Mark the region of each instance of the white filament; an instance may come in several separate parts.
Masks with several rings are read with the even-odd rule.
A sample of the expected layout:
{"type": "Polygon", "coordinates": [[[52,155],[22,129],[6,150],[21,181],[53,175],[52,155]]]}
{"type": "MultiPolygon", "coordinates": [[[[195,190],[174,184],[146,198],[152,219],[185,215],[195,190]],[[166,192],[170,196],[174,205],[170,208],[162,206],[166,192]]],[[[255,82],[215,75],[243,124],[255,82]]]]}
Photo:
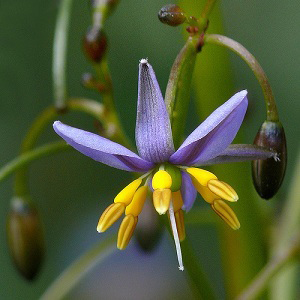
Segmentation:
{"type": "Polygon", "coordinates": [[[169,212],[171,224],[172,229],[175,243],[177,255],[179,266],[179,270],[183,271],[184,269],[181,250],[179,238],[177,230],[176,221],[175,219],[173,206],[172,199],[170,202],[169,212]]]}

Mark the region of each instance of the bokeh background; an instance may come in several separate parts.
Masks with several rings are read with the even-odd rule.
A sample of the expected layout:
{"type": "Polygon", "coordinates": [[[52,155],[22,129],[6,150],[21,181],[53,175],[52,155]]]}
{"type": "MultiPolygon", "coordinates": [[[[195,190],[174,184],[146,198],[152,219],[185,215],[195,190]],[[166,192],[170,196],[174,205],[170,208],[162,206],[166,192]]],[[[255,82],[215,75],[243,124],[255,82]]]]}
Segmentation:
{"type": "MultiPolygon", "coordinates": [[[[27,282],[16,272],[8,254],[5,232],[6,216],[12,194],[12,177],[0,184],[0,299],[37,299],[60,273],[81,254],[103,238],[95,230],[100,213],[111,203],[114,196],[131,178],[129,174],[98,164],[78,153],[69,151],[34,163],[30,169],[30,184],[32,196],[38,205],[44,224],[47,247],[45,264],[35,282],[27,282]]],[[[34,118],[45,108],[53,103],[51,73],[52,46],[56,15],[59,1],[40,1],[36,0],[18,1],[0,0],[0,166],[4,165],[18,154],[21,141],[34,118]]],[[[223,0],[221,5],[226,35],[240,42],[254,54],[265,70],[272,85],[287,136],[289,155],[287,175],[278,196],[274,201],[280,210],[280,201],[284,201],[298,150],[300,131],[298,122],[300,85],[300,37],[299,33],[300,15],[300,5],[298,0],[283,1],[277,0],[223,0]]],[[[159,23],[156,12],[167,2],[159,0],[147,1],[121,0],[115,12],[107,22],[106,29],[109,40],[109,62],[114,83],[116,104],[128,135],[133,139],[135,122],[137,90],[137,67],[139,59],[147,57],[154,68],[163,92],[166,86],[171,66],[184,41],[180,28],[172,28],[159,23]]],[[[67,299],[192,299],[192,294],[183,273],[177,271],[177,261],[172,241],[165,231],[161,242],[153,253],[144,254],[133,241],[127,251],[117,251],[102,264],[93,269],[72,292],[67,299]]],[[[92,70],[81,50],[81,39],[90,23],[89,1],[74,1],[68,48],[68,73],[69,95],[74,96],[83,96],[100,99],[98,95],[83,88],[80,83],[82,73],[92,70]]],[[[249,89],[250,105],[247,121],[243,126],[248,143],[252,141],[265,115],[261,91],[253,75],[239,58],[230,55],[236,89],[249,89]]],[[[187,233],[191,238],[201,261],[217,287],[220,298],[224,298],[218,243],[213,229],[208,226],[200,227],[187,227],[187,233]]],[[[93,120],[81,114],[73,113],[62,119],[71,124],[93,131],[93,120]]],[[[57,139],[50,126],[39,142],[57,139]]],[[[190,128],[198,124],[198,118],[191,109],[190,128]]],[[[104,236],[118,229],[116,225],[104,236]]],[[[250,168],[247,164],[244,172],[249,172],[250,168]]]]}

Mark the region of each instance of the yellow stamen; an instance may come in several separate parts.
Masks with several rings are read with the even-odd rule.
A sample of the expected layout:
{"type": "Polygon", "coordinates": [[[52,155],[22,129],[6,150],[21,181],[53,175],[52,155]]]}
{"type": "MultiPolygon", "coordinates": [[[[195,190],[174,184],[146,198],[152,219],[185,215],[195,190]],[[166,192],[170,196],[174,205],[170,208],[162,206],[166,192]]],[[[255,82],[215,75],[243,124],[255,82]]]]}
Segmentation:
{"type": "Polygon", "coordinates": [[[172,179],[168,172],[167,172],[164,170],[158,170],[154,175],[152,181],[152,186],[154,190],[159,189],[170,189],[172,185],[172,179]]]}
{"type": "Polygon", "coordinates": [[[233,229],[236,230],[240,228],[240,224],[238,219],[233,210],[222,200],[215,200],[211,205],[213,210],[233,229]]]}
{"type": "Polygon", "coordinates": [[[223,199],[231,202],[235,202],[238,200],[238,196],[234,189],[228,184],[222,181],[217,180],[213,179],[208,182],[208,186],[209,190],[218,196],[223,199]]]}
{"type": "Polygon", "coordinates": [[[210,188],[200,185],[193,177],[192,180],[193,184],[196,189],[201,195],[203,199],[207,202],[211,204],[212,203],[217,199],[219,199],[219,197],[215,194],[208,189],[210,188]]]}
{"type": "Polygon", "coordinates": [[[132,236],[138,220],[138,217],[134,217],[132,214],[125,216],[121,224],[118,232],[118,236],[117,245],[118,249],[123,250],[126,248],[132,236]]]}
{"type": "Polygon", "coordinates": [[[115,198],[114,201],[115,203],[119,203],[120,202],[125,204],[126,206],[130,204],[136,191],[140,185],[142,181],[140,178],[133,181],[128,185],[121,191],[119,193],[115,198]]]}
{"type": "Polygon", "coordinates": [[[123,203],[114,203],[107,207],[106,209],[101,216],[98,223],[97,227],[97,231],[100,233],[106,231],[111,225],[117,221],[124,212],[125,210],[125,204],[123,203]]]}
{"type": "Polygon", "coordinates": [[[156,210],[160,215],[165,214],[169,208],[170,205],[171,195],[172,194],[170,189],[155,189],[153,193],[153,203],[156,210]]]}
{"type": "Polygon", "coordinates": [[[217,177],[212,173],[208,171],[202,169],[191,167],[193,168],[187,168],[186,170],[194,179],[197,182],[201,185],[203,186],[207,186],[208,182],[212,179],[217,179],[217,177]]]}
{"type": "Polygon", "coordinates": [[[176,213],[183,205],[182,195],[181,194],[180,190],[172,193],[173,203],[174,212],[176,213]]]}
{"type": "Polygon", "coordinates": [[[134,195],[132,200],[130,204],[127,206],[125,211],[126,215],[127,215],[131,214],[136,217],[137,216],[141,213],[142,210],[147,196],[147,192],[148,188],[147,186],[143,186],[139,188],[134,195]]]}

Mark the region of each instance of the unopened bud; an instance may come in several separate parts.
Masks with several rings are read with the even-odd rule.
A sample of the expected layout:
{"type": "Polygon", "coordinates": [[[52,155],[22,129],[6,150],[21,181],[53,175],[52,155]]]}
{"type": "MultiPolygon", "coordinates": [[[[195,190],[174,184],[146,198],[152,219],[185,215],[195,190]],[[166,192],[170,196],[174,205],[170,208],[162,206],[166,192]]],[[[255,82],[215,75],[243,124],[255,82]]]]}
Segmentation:
{"type": "Polygon", "coordinates": [[[261,197],[265,199],[269,199],[273,197],[276,193],[280,187],[284,178],[286,168],[287,160],[286,138],[282,124],[279,122],[265,121],[262,125],[257,134],[254,141],[254,145],[262,146],[266,148],[274,150],[277,154],[276,158],[272,157],[264,160],[256,160],[252,162],[252,174],[253,182],[257,192],[261,197]]]}
{"type": "Polygon", "coordinates": [[[174,4],[169,4],[161,8],[161,9],[158,13],[158,17],[161,22],[171,26],[177,26],[184,23],[186,19],[186,16],[182,9],[178,6],[174,4]]]}
{"type": "Polygon", "coordinates": [[[92,61],[96,63],[100,62],[104,55],[105,55],[107,48],[107,40],[106,36],[102,30],[96,27],[93,27],[89,29],[84,37],[83,42],[83,47],[87,57],[92,61]]]}
{"type": "Polygon", "coordinates": [[[39,271],[43,261],[45,249],[42,226],[38,214],[37,210],[34,205],[16,197],[12,202],[11,209],[8,216],[7,223],[7,232],[8,244],[12,258],[19,272],[28,280],[33,280],[39,271]]]}

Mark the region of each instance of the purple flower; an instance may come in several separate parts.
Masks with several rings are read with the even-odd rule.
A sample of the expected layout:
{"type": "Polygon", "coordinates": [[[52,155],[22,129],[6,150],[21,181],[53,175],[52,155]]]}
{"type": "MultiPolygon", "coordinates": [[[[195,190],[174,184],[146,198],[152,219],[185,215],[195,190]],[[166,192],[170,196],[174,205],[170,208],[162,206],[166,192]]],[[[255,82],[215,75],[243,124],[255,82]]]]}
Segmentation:
{"type": "Polygon", "coordinates": [[[240,224],[235,214],[225,201],[236,202],[239,198],[231,186],[220,180],[213,174],[197,167],[211,164],[260,159],[265,159],[276,155],[272,151],[251,145],[230,145],[241,125],[248,105],[247,94],[245,90],[237,93],[217,109],[189,135],[179,148],[175,151],[173,141],[170,121],[161,91],[152,67],[147,60],[141,59],[139,66],[138,97],[136,127],[136,144],[139,155],[120,145],[96,134],[72,127],[56,121],[53,126],[56,133],[75,149],[97,161],[122,170],[145,173],[129,184],[115,197],[114,202],[104,212],[100,218],[97,228],[99,232],[106,231],[125,211],[125,217],[122,222],[119,231],[117,244],[119,249],[125,249],[132,236],[148,192],[153,192],[153,203],[158,213],[163,214],[168,212],[170,219],[176,245],[180,269],[183,269],[179,242],[185,238],[185,232],[183,220],[183,210],[189,211],[193,205],[198,191],[205,201],[209,203],[215,212],[234,229],[238,229],[240,224]]]}

